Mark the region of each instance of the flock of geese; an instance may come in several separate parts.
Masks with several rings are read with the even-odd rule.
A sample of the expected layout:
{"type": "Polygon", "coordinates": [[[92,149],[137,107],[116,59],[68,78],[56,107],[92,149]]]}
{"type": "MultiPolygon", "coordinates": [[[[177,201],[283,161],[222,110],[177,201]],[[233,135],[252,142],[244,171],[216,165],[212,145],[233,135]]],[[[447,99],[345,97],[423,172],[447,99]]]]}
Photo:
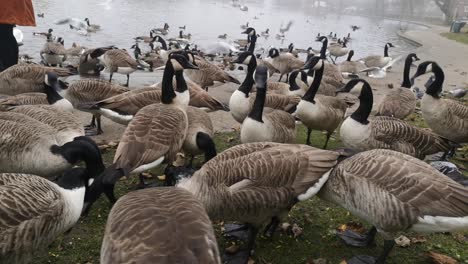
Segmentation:
{"type": "MultiPolygon", "coordinates": [[[[22,263],[30,261],[34,253],[45,249],[59,235],[71,229],[101,195],[105,194],[113,206],[108,218],[101,250],[101,263],[221,263],[221,256],[211,222],[220,221],[246,223],[240,228],[250,230],[246,246],[231,263],[246,263],[254,248],[256,235],[262,227],[274,232],[281,220],[293,206],[316,195],[348,210],[374,226],[365,236],[347,231],[341,237],[347,245],[370,246],[377,232],[384,237],[384,250],[378,257],[355,256],[347,263],[384,263],[395,243],[393,235],[398,231],[435,232],[450,232],[468,229],[468,189],[422,161],[428,155],[441,152],[452,154],[457,146],[468,142],[468,106],[440,96],[444,81],[444,70],[434,61],[421,62],[412,78],[409,67],[419,59],[414,53],[406,57],[402,86],[389,91],[373,114],[373,93],[371,85],[359,76],[378,71],[386,71],[394,61],[389,55],[390,42],[385,45],[383,54],[352,61],[353,51],[346,48],[347,41],[328,44],[328,36],[318,36],[322,46],[320,52],[308,48],[306,61],[299,59],[293,46],[284,51],[272,47],[265,59],[255,53],[256,31],[252,26],[245,29],[247,47],[230,62],[246,66],[246,74],[242,83],[194,49],[176,47],[163,38],[169,27],[166,23],[163,28],[151,30],[149,37],[137,37],[134,49],[159,43],[160,47],[143,56],[161,63],[153,66],[164,70],[162,81],[150,87],[131,89],[112,82],[112,73],[127,75],[127,87],[130,74],[145,66],[139,50],[133,58],[126,50],[113,47],[82,48],[77,45],[76,67],[59,67],[72,55],[63,46],[63,39],[54,40],[50,29],[41,56],[47,66],[34,64],[18,64],[0,73],[0,173],[0,263],[22,263]],[[218,154],[213,139],[213,125],[206,111],[229,111],[234,119],[241,124],[240,135],[241,143],[218,154]],[[112,189],[120,178],[144,172],[166,163],[166,186],[133,191],[117,199],[112,189]],[[88,135],[102,133],[101,116],[126,126],[110,166],[105,168],[98,146],[88,135]],[[429,73],[435,75],[421,99],[421,113],[431,130],[422,129],[402,120],[415,111],[417,99],[411,89],[415,78],[429,73]],[[231,82],[239,85],[226,106],[205,90],[216,82],[231,82]],[[181,151],[193,156],[205,154],[205,163],[197,170],[171,166],[181,151]],[[104,69],[110,72],[110,81],[85,78],[70,84],[59,78],[77,74],[97,74],[104,69]],[[310,146],[310,135],[313,130],[326,131],[324,150],[310,146]],[[329,139],[337,129],[346,150],[326,150],[329,139]],[[297,122],[308,128],[307,144],[295,144],[297,122]],[[358,96],[360,106],[347,117],[352,102],[341,99],[338,93],[349,93],[358,96]],[[92,114],[91,123],[86,128],[74,114],[77,109],[92,114]],[[273,81],[271,76],[276,73],[286,77],[286,82],[273,81]],[[348,56],[346,61],[337,64],[328,62],[327,55],[335,61],[341,57],[348,56]]],[[[58,22],[87,31],[96,29],[87,21],[65,20],[58,22]]]]}

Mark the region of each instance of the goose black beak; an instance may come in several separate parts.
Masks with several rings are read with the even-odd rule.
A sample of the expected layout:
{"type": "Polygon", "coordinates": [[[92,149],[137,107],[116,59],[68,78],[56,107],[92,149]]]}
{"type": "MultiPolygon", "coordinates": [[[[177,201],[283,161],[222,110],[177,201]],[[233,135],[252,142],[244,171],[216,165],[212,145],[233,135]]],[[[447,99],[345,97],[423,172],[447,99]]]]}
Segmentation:
{"type": "Polygon", "coordinates": [[[188,61],[184,63],[186,64],[182,66],[186,69],[191,69],[198,70],[199,68],[199,67],[188,61]]]}

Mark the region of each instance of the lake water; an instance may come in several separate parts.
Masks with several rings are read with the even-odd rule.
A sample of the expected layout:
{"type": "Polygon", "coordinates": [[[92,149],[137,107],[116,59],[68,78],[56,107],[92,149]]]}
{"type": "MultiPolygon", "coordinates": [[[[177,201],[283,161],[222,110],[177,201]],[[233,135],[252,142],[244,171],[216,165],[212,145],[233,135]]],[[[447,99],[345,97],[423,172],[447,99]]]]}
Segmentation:
{"type": "Polygon", "coordinates": [[[391,51],[391,55],[410,51],[413,47],[398,38],[395,32],[401,28],[413,28],[418,26],[392,21],[350,16],[340,16],[318,11],[311,6],[310,1],[300,0],[291,1],[271,0],[254,0],[241,2],[249,8],[247,12],[241,11],[239,7],[234,7],[231,0],[218,1],[212,0],[170,0],[166,1],[156,0],[79,0],[35,0],[34,4],[36,13],[45,13],[45,18],[37,18],[37,27],[20,27],[24,34],[24,44],[20,49],[20,53],[26,53],[35,58],[39,58],[39,52],[45,41],[43,37],[33,36],[32,31],[46,31],[51,26],[54,30],[54,35],[64,37],[66,47],[70,47],[73,42],[88,47],[94,47],[108,45],[115,45],[121,48],[130,48],[133,43],[133,37],[141,35],[148,35],[151,28],[162,27],[165,21],[170,25],[170,33],[167,37],[178,36],[179,26],[186,25],[185,33],[191,33],[193,42],[202,47],[218,41],[217,36],[227,32],[228,36],[227,42],[245,37],[241,32],[240,25],[247,22],[257,29],[257,34],[269,27],[271,36],[267,39],[260,37],[258,41],[258,46],[267,48],[271,46],[285,47],[292,42],[298,48],[306,48],[310,46],[319,49],[320,43],[313,41],[318,32],[328,35],[330,31],[337,32],[339,36],[345,36],[349,31],[353,40],[348,46],[355,49],[355,59],[371,54],[383,54],[383,47],[387,41],[398,46],[391,51]],[[89,36],[83,36],[69,29],[68,25],[53,25],[54,20],[70,17],[83,19],[87,16],[92,24],[99,24],[102,30],[89,36]],[[283,42],[275,37],[281,26],[287,24],[289,20],[293,21],[292,27],[286,34],[286,38],[283,42]],[[352,33],[349,25],[360,25],[362,29],[352,33]]]}

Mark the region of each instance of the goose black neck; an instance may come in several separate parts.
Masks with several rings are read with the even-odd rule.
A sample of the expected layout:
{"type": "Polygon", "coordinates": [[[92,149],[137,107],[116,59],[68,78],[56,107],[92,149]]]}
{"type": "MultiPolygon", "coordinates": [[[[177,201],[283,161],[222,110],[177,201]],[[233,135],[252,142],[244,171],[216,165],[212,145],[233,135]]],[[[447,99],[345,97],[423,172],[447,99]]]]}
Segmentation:
{"type": "Polygon", "coordinates": [[[205,154],[205,162],[209,161],[217,155],[216,147],[214,142],[211,137],[207,134],[203,132],[198,132],[196,137],[196,141],[197,145],[205,154]]]}
{"type": "Polygon", "coordinates": [[[46,95],[47,100],[50,105],[51,103],[51,105],[64,98],[52,87],[44,83],[44,92],[46,95]]]}
{"type": "Polygon", "coordinates": [[[438,65],[434,64],[432,66],[432,70],[434,74],[435,78],[434,82],[428,87],[427,88],[426,93],[430,95],[435,98],[439,98],[439,93],[441,92],[443,85],[445,77],[445,75],[442,69],[438,65]]]}
{"type": "Polygon", "coordinates": [[[370,87],[367,83],[364,83],[359,97],[360,101],[360,104],[358,108],[351,116],[351,118],[362,124],[367,124],[369,123],[368,118],[371,112],[373,104],[373,95],[372,91],[370,87]]]}
{"type": "Polygon", "coordinates": [[[410,73],[410,69],[412,62],[412,57],[408,56],[405,61],[405,63],[403,75],[403,82],[401,86],[405,88],[411,88],[410,73]]]}
{"type": "Polygon", "coordinates": [[[292,73],[290,76],[289,81],[290,88],[288,89],[291,91],[296,91],[300,89],[300,88],[297,83],[296,78],[297,78],[297,74],[296,73],[292,73]]]}
{"type": "Polygon", "coordinates": [[[347,59],[347,61],[349,61],[350,62],[353,56],[353,53],[349,52],[347,59]]]}
{"type": "Polygon", "coordinates": [[[257,91],[255,100],[251,111],[249,114],[249,118],[250,118],[259,122],[263,123],[262,116],[265,102],[266,94],[266,87],[261,87],[261,88],[257,86],[257,91]]]}
{"type": "Polygon", "coordinates": [[[161,45],[163,50],[167,50],[166,51],[168,50],[167,44],[165,40],[162,38],[160,37],[159,36],[158,41],[161,45]]]}
{"type": "Polygon", "coordinates": [[[321,53],[320,51],[321,55],[320,58],[322,59],[326,59],[326,52],[328,44],[328,39],[324,39],[323,44],[321,49],[321,53]]]}
{"type": "Polygon", "coordinates": [[[183,72],[184,71],[179,71],[175,73],[176,79],[176,91],[180,93],[187,91],[188,88],[187,83],[184,77],[183,72]]]}
{"type": "Polygon", "coordinates": [[[255,70],[257,66],[256,58],[253,56],[252,55],[250,63],[248,65],[247,73],[245,78],[243,82],[238,89],[240,91],[244,93],[247,98],[254,84],[254,79],[253,77],[255,70]]]}
{"type": "Polygon", "coordinates": [[[257,37],[258,36],[254,35],[250,38],[250,44],[248,50],[248,52],[251,52],[253,54],[254,53],[257,39],[257,37]]]}
{"type": "Polygon", "coordinates": [[[388,44],[386,44],[384,50],[384,57],[389,57],[388,52],[389,47],[388,44]]]}
{"type": "Polygon", "coordinates": [[[162,85],[162,100],[161,98],[162,103],[167,104],[171,104],[173,99],[177,96],[176,95],[172,85],[173,75],[174,77],[175,72],[171,62],[170,58],[167,63],[163,74],[162,85]]]}
{"type": "Polygon", "coordinates": [[[75,164],[80,161],[84,161],[89,178],[93,178],[97,176],[102,173],[105,169],[102,159],[100,151],[97,145],[90,138],[84,137],[77,137],[72,141],[67,143],[62,146],[54,145],[51,148],[51,152],[55,154],[60,155],[71,164],[75,164]]]}
{"type": "Polygon", "coordinates": [[[316,94],[317,93],[323,76],[324,68],[324,64],[322,61],[322,65],[319,70],[316,70],[316,73],[313,81],[309,89],[306,93],[303,98],[303,100],[313,103],[315,103],[314,99],[316,94]]]}

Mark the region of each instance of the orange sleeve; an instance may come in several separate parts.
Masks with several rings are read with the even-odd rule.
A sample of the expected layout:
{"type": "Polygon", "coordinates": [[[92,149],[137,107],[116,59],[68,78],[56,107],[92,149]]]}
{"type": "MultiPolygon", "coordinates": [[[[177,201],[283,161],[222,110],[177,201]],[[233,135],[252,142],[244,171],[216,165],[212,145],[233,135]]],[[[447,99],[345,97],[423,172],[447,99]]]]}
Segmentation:
{"type": "Polygon", "coordinates": [[[24,26],[36,26],[35,19],[35,15],[33,6],[31,0],[0,0],[0,24],[8,24],[24,26]]]}

